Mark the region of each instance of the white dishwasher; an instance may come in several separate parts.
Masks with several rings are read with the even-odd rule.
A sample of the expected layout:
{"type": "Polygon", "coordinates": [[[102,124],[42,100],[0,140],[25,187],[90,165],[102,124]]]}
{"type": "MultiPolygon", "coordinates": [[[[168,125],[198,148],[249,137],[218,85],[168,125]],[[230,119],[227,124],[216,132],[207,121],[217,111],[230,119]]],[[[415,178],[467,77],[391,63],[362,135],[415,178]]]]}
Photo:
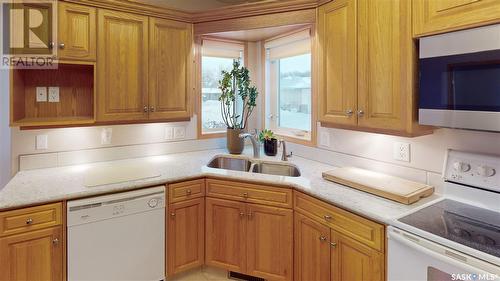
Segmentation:
{"type": "Polygon", "coordinates": [[[165,279],[165,188],[162,186],[145,189],[73,201],[69,201],[67,205],[68,265],[68,280],[121,280],[133,280],[156,281],[165,279]]]}

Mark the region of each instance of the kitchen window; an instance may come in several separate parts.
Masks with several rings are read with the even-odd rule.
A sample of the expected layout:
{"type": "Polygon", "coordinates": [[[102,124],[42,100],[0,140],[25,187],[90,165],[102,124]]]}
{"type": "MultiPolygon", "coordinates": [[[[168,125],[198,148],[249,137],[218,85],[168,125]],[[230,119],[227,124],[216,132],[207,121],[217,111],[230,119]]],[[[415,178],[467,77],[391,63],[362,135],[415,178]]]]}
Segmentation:
{"type": "Polygon", "coordinates": [[[312,72],[311,45],[310,28],[271,40],[265,41],[266,61],[266,106],[266,127],[283,137],[308,141],[312,141],[312,131],[313,127],[312,112],[312,72]]]}
{"type": "Polygon", "coordinates": [[[222,133],[226,131],[226,126],[222,119],[221,112],[221,108],[219,98],[221,94],[219,87],[219,81],[222,77],[221,73],[223,70],[228,71],[232,70],[234,60],[239,60],[243,63],[244,43],[221,40],[204,39],[202,42],[201,71],[201,133],[206,135],[213,134],[222,133]]]}

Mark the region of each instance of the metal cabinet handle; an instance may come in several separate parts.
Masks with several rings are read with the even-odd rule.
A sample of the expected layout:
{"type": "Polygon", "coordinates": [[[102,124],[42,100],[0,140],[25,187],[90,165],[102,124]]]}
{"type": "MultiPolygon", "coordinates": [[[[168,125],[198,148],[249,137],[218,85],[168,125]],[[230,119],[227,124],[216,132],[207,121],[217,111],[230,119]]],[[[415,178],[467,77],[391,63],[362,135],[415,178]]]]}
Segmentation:
{"type": "Polygon", "coordinates": [[[328,239],[324,236],[322,234],[319,238],[320,241],[323,242],[327,240],[328,239]]]}
{"type": "Polygon", "coordinates": [[[248,193],[243,193],[243,197],[247,198],[248,197],[248,193]]]}
{"type": "Polygon", "coordinates": [[[150,112],[155,112],[155,107],[153,106],[150,107],[150,112]]]}
{"type": "Polygon", "coordinates": [[[187,195],[191,195],[192,192],[191,189],[187,189],[186,192],[187,195]]]}
{"type": "Polygon", "coordinates": [[[241,212],[239,213],[240,217],[244,217],[245,216],[244,212],[241,212]]]}
{"type": "Polygon", "coordinates": [[[146,112],[148,112],[148,106],[146,105],[145,104],[143,108],[144,112],[148,113],[146,112]]]}
{"type": "Polygon", "coordinates": [[[32,218],[28,218],[26,221],[27,226],[28,225],[31,225],[33,223],[33,219],[32,218]]]}
{"type": "Polygon", "coordinates": [[[60,43],[59,46],[60,49],[64,49],[65,47],[65,43],[60,43]]]}
{"type": "Polygon", "coordinates": [[[330,246],[333,248],[336,248],[337,244],[338,243],[332,242],[330,242],[330,246]]]}
{"type": "Polygon", "coordinates": [[[59,244],[59,240],[60,239],[56,238],[52,240],[53,245],[58,245],[59,244]]]}
{"type": "Polygon", "coordinates": [[[353,110],[351,109],[347,109],[345,113],[348,117],[351,117],[353,114],[353,110]]]}
{"type": "Polygon", "coordinates": [[[324,219],[327,220],[331,220],[332,218],[332,216],[330,215],[324,215],[324,219]]]}
{"type": "Polygon", "coordinates": [[[364,112],[363,110],[359,110],[358,109],[357,114],[359,117],[363,117],[365,113],[364,112]]]}
{"type": "Polygon", "coordinates": [[[53,49],[55,45],[54,42],[50,42],[49,45],[49,49],[53,49]]]}

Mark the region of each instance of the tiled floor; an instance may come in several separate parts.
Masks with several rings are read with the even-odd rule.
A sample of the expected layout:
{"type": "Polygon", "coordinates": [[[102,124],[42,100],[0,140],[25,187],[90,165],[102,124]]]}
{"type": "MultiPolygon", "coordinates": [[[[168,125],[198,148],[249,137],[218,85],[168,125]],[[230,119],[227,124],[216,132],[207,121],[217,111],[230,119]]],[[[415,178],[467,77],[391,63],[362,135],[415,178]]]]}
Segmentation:
{"type": "Polygon", "coordinates": [[[227,278],[227,271],[217,269],[213,268],[205,267],[206,268],[194,270],[179,274],[179,275],[172,278],[167,278],[167,281],[219,281],[232,280],[227,278]]]}

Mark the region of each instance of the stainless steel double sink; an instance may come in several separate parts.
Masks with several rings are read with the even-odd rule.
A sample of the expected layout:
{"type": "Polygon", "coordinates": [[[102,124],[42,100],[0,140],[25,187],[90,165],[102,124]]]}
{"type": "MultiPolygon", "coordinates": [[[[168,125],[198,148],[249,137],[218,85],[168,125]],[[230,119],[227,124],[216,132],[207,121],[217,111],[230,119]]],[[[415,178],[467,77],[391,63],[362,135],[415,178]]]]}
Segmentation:
{"type": "Polygon", "coordinates": [[[267,161],[227,155],[220,155],[214,157],[207,166],[213,168],[247,172],[254,173],[266,174],[283,176],[296,177],[300,177],[301,175],[299,168],[295,165],[290,163],[278,162],[267,161]]]}

